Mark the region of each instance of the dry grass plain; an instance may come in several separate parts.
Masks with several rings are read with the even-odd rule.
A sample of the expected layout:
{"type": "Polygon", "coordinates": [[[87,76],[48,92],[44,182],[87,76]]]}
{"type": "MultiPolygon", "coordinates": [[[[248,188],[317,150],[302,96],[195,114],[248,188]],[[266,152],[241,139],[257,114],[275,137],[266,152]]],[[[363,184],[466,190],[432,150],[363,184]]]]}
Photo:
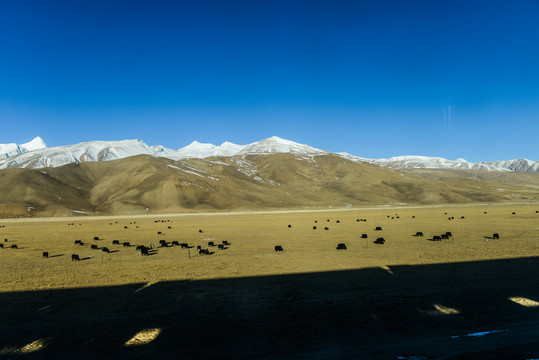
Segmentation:
{"type": "Polygon", "coordinates": [[[8,239],[0,253],[3,281],[0,288],[1,292],[114,285],[145,282],[150,283],[175,280],[195,280],[344,270],[399,265],[414,265],[512,258],[539,255],[539,205],[491,205],[487,206],[443,206],[408,208],[375,208],[355,210],[309,211],[289,211],[262,213],[245,213],[117,217],[10,220],[0,221],[0,240],[8,239]],[[195,247],[189,250],[178,247],[160,248],[154,256],[141,257],[134,246],[128,248],[112,244],[112,240],[128,241],[133,245],[159,244],[160,240],[186,242],[195,247]],[[206,248],[209,240],[220,244],[224,239],[232,244],[225,250],[210,248],[214,254],[209,256],[197,255],[196,245],[206,248]],[[435,242],[425,240],[446,231],[452,232],[453,236],[449,241],[435,242]],[[108,254],[89,248],[92,244],[118,251],[108,254]],[[73,262],[70,255],[74,253],[89,260],[73,262]],[[377,237],[385,237],[385,245],[372,244],[377,237]],[[337,243],[346,243],[348,250],[336,251],[337,243]],[[500,234],[500,240],[484,239],[495,232],[500,234]],[[283,253],[275,253],[273,245],[283,245],[283,253]],[[42,251],[50,252],[51,258],[42,259],[42,251]],[[417,231],[422,231],[426,237],[413,237],[417,231]],[[85,243],[83,247],[73,244],[78,239],[85,243]],[[368,240],[359,238],[364,233],[368,234],[368,240]],[[8,248],[14,244],[18,245],[17,251],[8,248]],[[374,231],[375,226],[381,226],[383,231],[374,231]],[[93,241],[94,236],[98,236],[101,240],[93,241]]]}
{"type": "Polygon", "coordinates": [[[523,349],[539,350],[533,337],[539,333],[533,322],[539,318],[535,306],[523,306],[507,299],[517,296],[539,301],[539,216],[539,205],[503,205],[488,205],[372,208],[318,211],[286,211],[282,212],[0,220],[0,239],[5,246],[0,251],[0,304],[1,308],[0,357],[145,358],[365,358],[387,359],[423,353],[432,358],[448,358],[477,351],[486,353],[475,358],[496,358],[487,351],[503,346],[496,354],[526,354],[523,349]],[[158,244],[160,239],[189,243],[191,250],[178,247],[159,248],[155,255],[144,257],[131,248],[111,244],[113,240],[139,245],[158,244]],[[489,330],[494,326],[510,328],[502,345],[497,338],[450,340],[452,335],[489,330]],[[158,328],[160,335],[148,345],[133,347],[125,346],[136,331],[158,328]],[[197,255],[196,246],[225,240],[232,244],[225,250],[209,247],[214,255],[197,255]],[[454,237],[438,242],[426,240],[449,230],[454,237]],[[90,248],[90,243],[119,251],[108,254],[90,248]],[[372,244],[377,237],[385,237],[385,245],[372,244]],[[337,243],[346,243],[347,251],[336,251],[337,243]],[[79,254],[83,261],[71,261],[71,254],[79,254]],[[274,245],[283,245],[284,252],[274,252],[274,245]],[[82,247],[74,244],[76,239],[88,244],[82,247]],[[499,233],[501,239],[488,239],[494,233],[499,233]],[[50,252],[49,259],[42,258],[42,251],[50,252]],[[422,230],[424,238],[411,235],[422,230]],[[359,238],[364,233],[368,234],[368,240],[359,238]],[[19,249],[8,248],[15,243],[19,249]]]}

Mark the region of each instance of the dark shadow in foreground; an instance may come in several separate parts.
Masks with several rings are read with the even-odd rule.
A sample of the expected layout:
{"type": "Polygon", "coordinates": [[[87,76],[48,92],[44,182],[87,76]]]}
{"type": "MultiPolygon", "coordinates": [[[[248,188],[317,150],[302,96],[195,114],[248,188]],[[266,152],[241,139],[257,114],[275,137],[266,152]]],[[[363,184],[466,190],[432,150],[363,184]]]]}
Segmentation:
{"type": "Polygon", "coordinates": [[[524,358],[539,357],[539,308],[526,307],[510,299],[516,297],[539,301],[539,257],[415,266],[400,266],[343,271],[213,280],[163,282],[147,286],[143,284],[77,289],[0,293],[0,357],[14,359],[21,358],[52,359],[65,358],[88,359],[108,358],[211,359],[327,359],[331,358],[390,359],[415,355],[444,359],[479,352],[474,358],[524,358]],[[160,333],[153,341],[136,346],[124,346],[135,334],[147,329],[159,329],[160,333]],[[466,336],[492,330],[500,330],[483,336],[466,336]],[[35,349],[40,340],[43,344],[42,349],[35,349]]]}

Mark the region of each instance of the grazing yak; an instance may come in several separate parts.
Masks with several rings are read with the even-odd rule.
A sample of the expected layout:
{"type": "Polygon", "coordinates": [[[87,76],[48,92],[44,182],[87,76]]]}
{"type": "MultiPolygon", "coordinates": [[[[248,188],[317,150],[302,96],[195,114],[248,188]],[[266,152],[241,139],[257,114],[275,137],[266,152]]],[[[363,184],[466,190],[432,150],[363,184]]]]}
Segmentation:
{"type": "Polygon", "coordinates": [[[44,257],[42,258],[48,258],[49,257],[49,253],[47,252],[43,252],[42,256],[44,257]]]}
{"type": "Polygon", "coordinates": [[[274,248],[276,252],[281,252],[283,251],[283,247],[279,245],[276,245],[274,248]]]}
{"type": "Polygon", "coordinates": [[[317,228],[317,226],[313,226],[313,230],[316,230],[317,228]]]}
{"type": "Polygon", "coordinates": [[[436,235],[434,237],[433,235],[432,241],[441,241],[442,239],[440,236],[436,235]]]}
{"type": "Polygon", "coordinates": [[[415,236],[414,234],[413,236],[423,237],[424,236],[422,232],[416,232],[415,236]]]}
{"type": "Polygon", "coordinates": [[[492,237],[494,239],[499,239],[499,234],[498,233],[494,233],[492,237]]]}
{"type": "Polygon", "coordinates": [[[14,249],[18,249],[18,246],[14,244],[15,245],[11,245],[11,248],[14,249]]]}
{"type": "Polygon", "coordinates": [[[142,256],[148,256],[149,254],[149,248],[143,245],[140,245],[136,247],[136,251],[140,251],[142,256]]]}
{"type": "Polygon", "coordinates": [[[225,240],[221,242],[223,243],[221,244],[225,245],[229,245],[231,244],[227,241],[225,240]]]}
{"type": "Polygon", "coordinates": [[[377,244],[385,244],[385,239],[383,238],[378,238],[372,243],[377,244]]]}
{"type": "Polygon", "coordinates": [[[329,227],[325,227],[324,230],[329,230],[329,227]]]}
{"type": "Polygon", "coordinates": [[[172,241],[171,245],[174,246],[180,246],[179,242],[177,241],[172,241]]]}
{"type": "Polygon", "coordinates": [[[123,247],[130,247],[131,246],[130,242],[124,242],[122,243],[123,247]]]}
{"type": "Polygon", "coordinates": [[[375,231],[381,231],[382,229],[382,227],[381,226],[377,226],[375,229],[375,231]]]}
{"type": "Polygon", "coordinates": [[[361,235],[362,240],[363,239],[367,239],[368,237],[368,235],[364,233],[361,235]]]}
{"type": "Polygon", "coordinates": [[[74,244],[82,245],[84,243],[80,240],[76,240],[75,239],[74,244]]]}
{"type": "Polygon", "coordinates": [[[110,251],[107,247],[103,247],[101,250],[106,253],[110,253],[110,251]]]}
{"type": "Polygon", "coordinates": [[[189,247],[188,243],[180,243],[180,247],[183,248],[189,248],[189,247]]]}
{"type": "Polygon", "coordinates": [[[290,224],[289,223],[288,228],[291,228],[293,226],[290,224]]]}
{"type": "Polygon", "coordinates": [[[96,236],[92,239],[95,241],[97,241],[101,239],[97,236],[96,236]]]}
{"type": "Polygon", "coordinates": [[[114,245],[119,245],[120,244],[119,240],[113,240],[112,243],[114,245]]]}
{"type": "Polygon", "coordinates": [[[218,244],[218,249],[220,250],[224,250],[225,248],[223,244],[218,244]]]}
{"type": "Polygon", "coordinates": [[[212,247],[215,246],[215,245],[213,241],[209,241],[208,244],[208,246],[212,247]]]}
{"type": "Polygon", "coordinates": [[[338,250],[346,250],[347,248],[345,244],[343,243],[339,243],[336,248],[338,250]]]}
{"type": "Polygon", "coordinates": [[[0,248],[3,248],[5,246],[2,244],[0,244],[0,248]]]}
{"type": "Polygon", "coordinates": [[[79,255],[75,254],[72,254],[71,258],[73,262],[74,261],[80,261],[80,259],[79,255]]]}
{"type": "Polygon", "coordinates": [[[91,244],[91,249],[95,249],[93,250],[98,249],[98,246],[93,244],[92,246],[91,244]]]}

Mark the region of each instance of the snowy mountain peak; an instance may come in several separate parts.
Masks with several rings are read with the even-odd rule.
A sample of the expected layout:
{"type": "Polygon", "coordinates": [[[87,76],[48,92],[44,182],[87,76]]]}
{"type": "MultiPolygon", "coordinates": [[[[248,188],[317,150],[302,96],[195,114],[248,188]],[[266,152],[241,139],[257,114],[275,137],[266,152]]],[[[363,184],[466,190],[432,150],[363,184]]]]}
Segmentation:
{"type": "Polygon", "coordinates": [[[224,142],[219,146],[222,148],[234,148],[241,147],[241,145],[239,145],[226,141],[224,142]]]}
{"type": "Polygon", "coordinates": [[[206,150],[215,148],[216,146],[210,143],[201,143],[197,141],[193,141],[188,145],[180,149],[181,150],[206,150]]]}
{"type": "MultiPolygon", "coordinates": [[[[149,146],[139,139],[118,141],[92,141],[71,145],[48,148],[42,138],[38,137],[24,144],[19,145],[14,143],[0,144],[0,169],[12,167],[23,168],[56,167],[75,162],[113,160],[143,154],[177,160],[192,158],[223,157],[286,153],[303,156],[311,156],[331,154],[330,152],[275,136],[245,145],[239,145],[229,142],[224,142],[218,146],[208,143],[202,143],[195,141],[178,150],[173,150],[160,145],[149,146]]],[[[346,153],[338,153],[334,155],[356,162],[366,162],[395,169],[466,169],[486,171],[502,171],[539,172],[539,161],[533,161],[526,159],[473,163],[461,158],[450,160],[438,157],[414,156],[399,156],[388,159],[368,159],[359,157],[346,153]]]]}
{"type": "Polygon", "coordinates": [[[19,145],[15,143],[0,144],[0,159],[5,159],[17,155],[31,151],[36,150],[43,149],[47,147],[42,139],[38,136],[29,142],[19,145]]]}
{"type": "Polygon", "coordinates": [[[414,156],[409,155],[407,156],[403,156],[393,157],[389,159],[372,159],[367,161],[379,165],[395,169],[414,169],[418,168],[427,169],[466,169],[473,170],[496,171],[509,171],[507,169],[489,164],[481,163],[472,163],[465,160],[466,159],[459,158],[455,160],[449,160],[444,158],[438,157],[414,156]]]}
{"type": "Polygon", "coordinates": [[[280,138],[276,136],[272,136],[272,137],[253,143],[246,145],[238,154],[244,155],[253,154],[261,154],[284,153],[289,153],[303,155],[316,155],[327,154],[329,152],[311,147],[307,145],[302,144],[292,141],[280,138]]]}
{"type": "Polygon", "coordinates": [[[44,141],[41,137],[37,136],[32,140],[31,141],[21,145],[21,147],[24,147],[27,151],[31,151],[41,149],[47,148],[47,146],[44,141]]]}

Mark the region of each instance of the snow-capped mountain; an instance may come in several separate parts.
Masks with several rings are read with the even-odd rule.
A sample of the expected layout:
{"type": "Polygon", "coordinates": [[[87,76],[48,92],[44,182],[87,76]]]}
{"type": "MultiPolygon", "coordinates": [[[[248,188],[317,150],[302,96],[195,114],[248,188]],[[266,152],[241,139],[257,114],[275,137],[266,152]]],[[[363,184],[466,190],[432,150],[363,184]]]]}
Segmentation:
{"type": "Polygon", "coordinates": [[[534,161],[526,159],[513,159],[515,160],[497,161],[483,162],[480,164],[484,164],[502,168],[517,172],[539,172],[539,161],[534,161]]]}
{"type": "Polygon", "coordinates": [[[24,144],[19,145],[14,143],[4,144],[0,144],[0,159],[5,159],[12,156],[21,154],[30,151],[36,150],[43,149],[47,147],[42,138],[37,137],[32,140],[24,144]]]}
{"type": "Polygon", "coordinates": [[[244,146],[237,154],[240,155],[261,154],[284,153],[289,153],[299,155],[318,155],[329,154],[330,152],[314,148],[307,145],[297,143],[292,141],[279,138],[279,137],[274,136],[269,138],[250,144],[244,146]]]}
{"type": "Polygon", "coordinates": [[[12,151],[13,155],[0,160],[0,168],[31,168],[54,167],[86,161],[106,161],[144,154],[178,160],[192,158],[221,157],[255,155],[281,153],[288,153],[302,155],[314,155],[329,154],[329,152],[274,136],[260,141],[245,145],[241,145],[225,142],[219,146],[211,144],[200,143],[196,141],[178,150],[169,149],[160,145],[149,146],[141,140],[103,141],[94,141],[65,146],[47,148],[43,142],[43,148],[39,147],[35,139],[25,148],[21,145],[0,145],[10,149],[21,149],[18,154],[12,151]]]}
{"type": "Polygon", "coordinates": [[[25,152],[15,156],[0,160],[0,168],[9,168],[13,167],[22,168],[32,168],[55,167],[62,166],[71,163],[76,163],[86,161],[102,161],[118,159],[143,154],[154,155],[155,153],[150,147],[140,140],[109,141],[94,141],[65,146],[56,147],[38,148],[34,150],[25,152]]]}
{"type": "Polygon", "coordinates": [[[0,168],[31,168],[56,167],[75,162],[114,160],[143,154],[177,160],[193,158],[224,157],[286,153],[303,156],[334,155],[356,162],[366,162],[395,169],[463,169],[489,171],[539,172],[539,161],[534,161],[523,159],[474,163],[462,159],[450,160],[438,157],[412,156],[400,156],[387,159],[368,159],[345,153],[334,153],[274,136],[263,140],[245,145],[241,145],[225,142],[218,146],[207,143],[194,142],[177,150],[170,149],[159,145],[149,146],[141,140],[103,141],[94,141],[59,147],[47,147],[40,137],[22,145],[12,144],[0,144],[0,168]]]}
{"type": "Polygon", "coordinates": [[[412,169],[416,168],[431,169],[464,169],[471,170],[494,171],[509,171],[511,170],[497,164],[481,163],[473,163],[460,158],[455,160],[450,160],[438,157],[412,156],[399,156],[397,157],[393,157],[389,159],[377,159],[368,161],[378,165],[396,169],[412,169]]]}
{"type": "Polygon", "coordinates": [[[280,153],[288,153],[300,155],[314,155],[329,154],[329,152],[311,147],[307,145],[301,144],[274,136],[260,141],[245,145],[239,145],[229,142],[225,142],[218,146],[207,143],[200,143],[196,141],[176,151],[160,147],[154,147],[159,156],[166,157],[176,160],[191,158],[222,157],[227,157],[241,155],[258,155],[280,153]]]}

